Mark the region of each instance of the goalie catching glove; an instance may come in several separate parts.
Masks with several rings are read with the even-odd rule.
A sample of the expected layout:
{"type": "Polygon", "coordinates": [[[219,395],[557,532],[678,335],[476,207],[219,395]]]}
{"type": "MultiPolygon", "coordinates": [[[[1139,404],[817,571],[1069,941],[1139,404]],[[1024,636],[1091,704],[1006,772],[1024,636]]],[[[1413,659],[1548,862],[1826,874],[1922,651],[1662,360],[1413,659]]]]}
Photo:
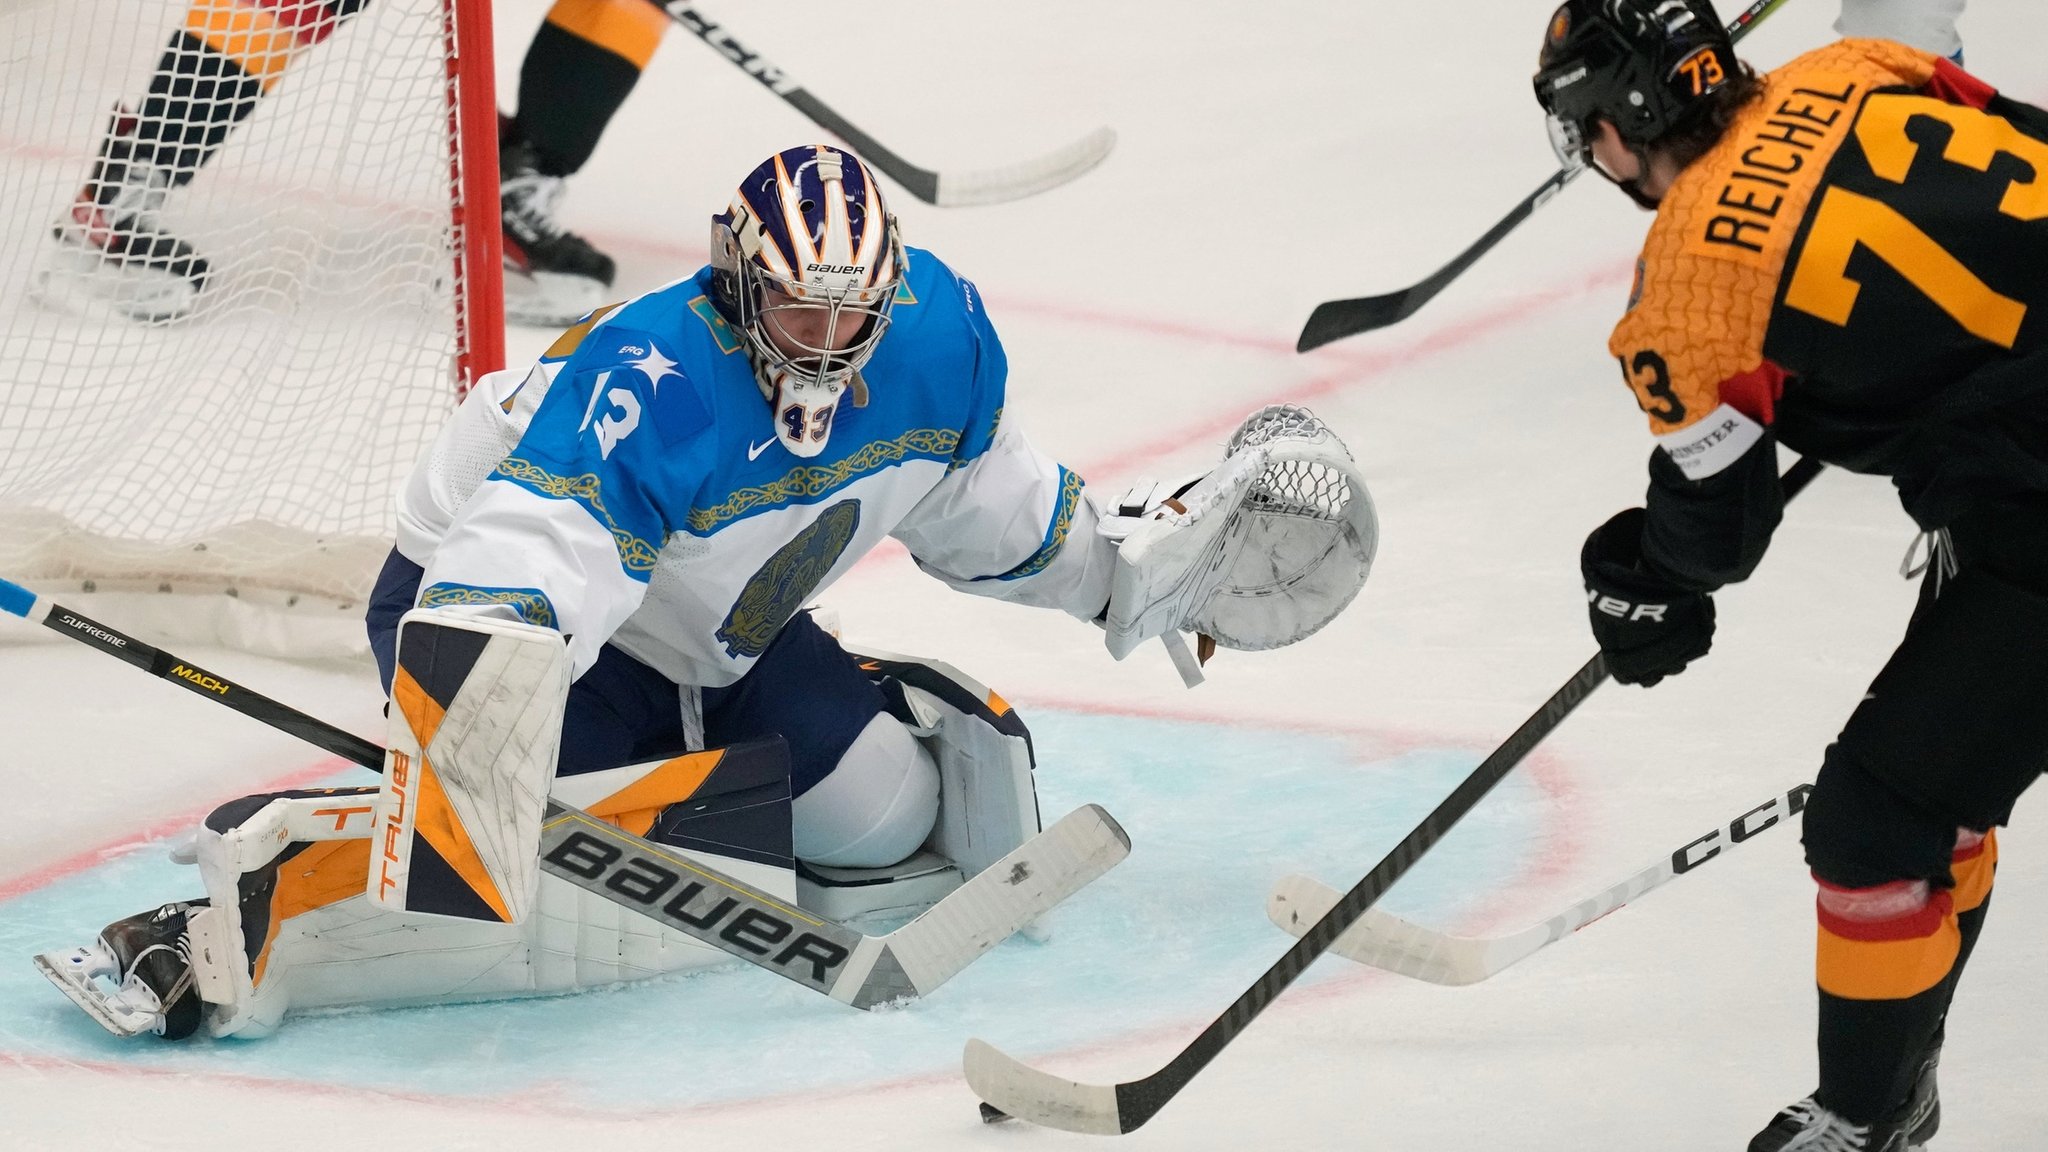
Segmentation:
{"type": "Polygon", "coordinates": [[[1346,447],[1326,425],[1304,407],[1277,404],[1256,410],[1232,435],[1220,465],[1191,482],[1175,485],[1142,483],[1115,506],[1100,508],[1100,531],[1119,545],[1105,617],[1106,645],[1118,660],[1152,637],[1165,638],[1192,684],[1200,677],[1181,656],[1180,633],[1193,632],[1221,647],[1250,651],[1286,646],[1309,636],[1333,619],[1354,598],[1368,577],[1377,542],[1376,518],[1366,485],[1346,447]]]}

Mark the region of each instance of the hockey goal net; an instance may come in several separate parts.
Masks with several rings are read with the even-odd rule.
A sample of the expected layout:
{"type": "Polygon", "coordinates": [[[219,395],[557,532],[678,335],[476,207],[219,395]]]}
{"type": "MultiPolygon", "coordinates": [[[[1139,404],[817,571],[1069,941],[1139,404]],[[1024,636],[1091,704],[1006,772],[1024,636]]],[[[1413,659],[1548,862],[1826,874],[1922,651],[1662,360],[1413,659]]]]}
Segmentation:
{"type": "Polygon", "coordinates": [[[489,0],[8,0],[0,5],[0,575],[46,592],[197,592],[333,614],[359,608],[391,539],[395,490],[470,378],[500,366],[503,338],[489,0]]]}

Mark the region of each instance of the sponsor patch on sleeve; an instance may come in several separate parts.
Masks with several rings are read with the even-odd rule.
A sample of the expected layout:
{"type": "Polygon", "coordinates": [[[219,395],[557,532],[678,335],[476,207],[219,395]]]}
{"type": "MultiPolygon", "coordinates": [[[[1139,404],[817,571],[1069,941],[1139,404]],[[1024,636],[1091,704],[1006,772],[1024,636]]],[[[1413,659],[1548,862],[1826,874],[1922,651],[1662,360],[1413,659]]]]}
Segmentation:
{"type": "Polygon", "coordinates": [[[1740,459],[1763,436],[1764,426],[1724,402],[1701,418],[1681,428],[1655,436],[1658,443],[1688,480],[1700,480],[1716,475],[1740,459]]]}

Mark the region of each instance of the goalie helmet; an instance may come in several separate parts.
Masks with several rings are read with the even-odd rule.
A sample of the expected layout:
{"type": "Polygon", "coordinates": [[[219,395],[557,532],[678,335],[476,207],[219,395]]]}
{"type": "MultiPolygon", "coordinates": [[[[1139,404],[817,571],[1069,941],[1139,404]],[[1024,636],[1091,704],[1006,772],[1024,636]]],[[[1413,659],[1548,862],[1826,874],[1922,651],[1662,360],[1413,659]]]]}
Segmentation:
{"type": "Polygon", "coordinates": [[[1547,115],[1553,148],[1568,166],[1589,165],[1593,120],[1612,121],[1623,141],[1638,151],[1691,124],[1711,106],[1710,97],[1740,73],[1729,38],[1708,0],[1567,0],[1555,10],[1547,29],[1534,82],[1536,96],[1547,115]]]}
{"type": "Polygon", "coordinates": [[[850,152],[821,145],[792,148],[768,158],[743,180],[726,210],[713,217],[711,244],[715,302],[727,322],[742,335],[760,387],[771,408],[775,433],[784,446],[800,457],[816,456],[825,447],[840,394],[851,386],[856,405],[865,404],[865,387],[858,375],[885,331],[906,266],[900,235],[871,170],[850,152]]]}

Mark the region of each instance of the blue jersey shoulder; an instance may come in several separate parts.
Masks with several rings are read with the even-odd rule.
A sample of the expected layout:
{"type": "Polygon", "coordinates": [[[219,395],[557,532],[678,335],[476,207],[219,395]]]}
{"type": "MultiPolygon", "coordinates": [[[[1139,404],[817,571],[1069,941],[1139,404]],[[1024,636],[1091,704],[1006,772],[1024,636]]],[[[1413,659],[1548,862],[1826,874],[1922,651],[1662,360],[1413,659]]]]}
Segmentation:
{"type": "MultiPolygon", "coordinates": [[[[709,267],[620,305],[606,306],[563,335],[542,357],[542,363],[557,365],[554,388],[600,397],[613,389],[627,389],[664,444],[675,447],[713,425],[719,405],[714,397],[740,382],[750,382],[752,373],[740,339],[709,300],[709,267]],[[594,382],[600,374],[606,378],[602,387],[594,382]]],[[[592,417],[578,410],[578,428],[588,432],[592,417]]]]}
{"type": "Polygon", "coordinates": [[[1007,381],[1007,359],[977,287],[929,251],[911,247],[907,251],[908,272],[892,313],[892,324],[864,375],[880,386],[899,376],[929,383],[959,407],[957,428],[961,437],[953,459],[958,466],[986,451],[1001,415],[1007,381]]]}

